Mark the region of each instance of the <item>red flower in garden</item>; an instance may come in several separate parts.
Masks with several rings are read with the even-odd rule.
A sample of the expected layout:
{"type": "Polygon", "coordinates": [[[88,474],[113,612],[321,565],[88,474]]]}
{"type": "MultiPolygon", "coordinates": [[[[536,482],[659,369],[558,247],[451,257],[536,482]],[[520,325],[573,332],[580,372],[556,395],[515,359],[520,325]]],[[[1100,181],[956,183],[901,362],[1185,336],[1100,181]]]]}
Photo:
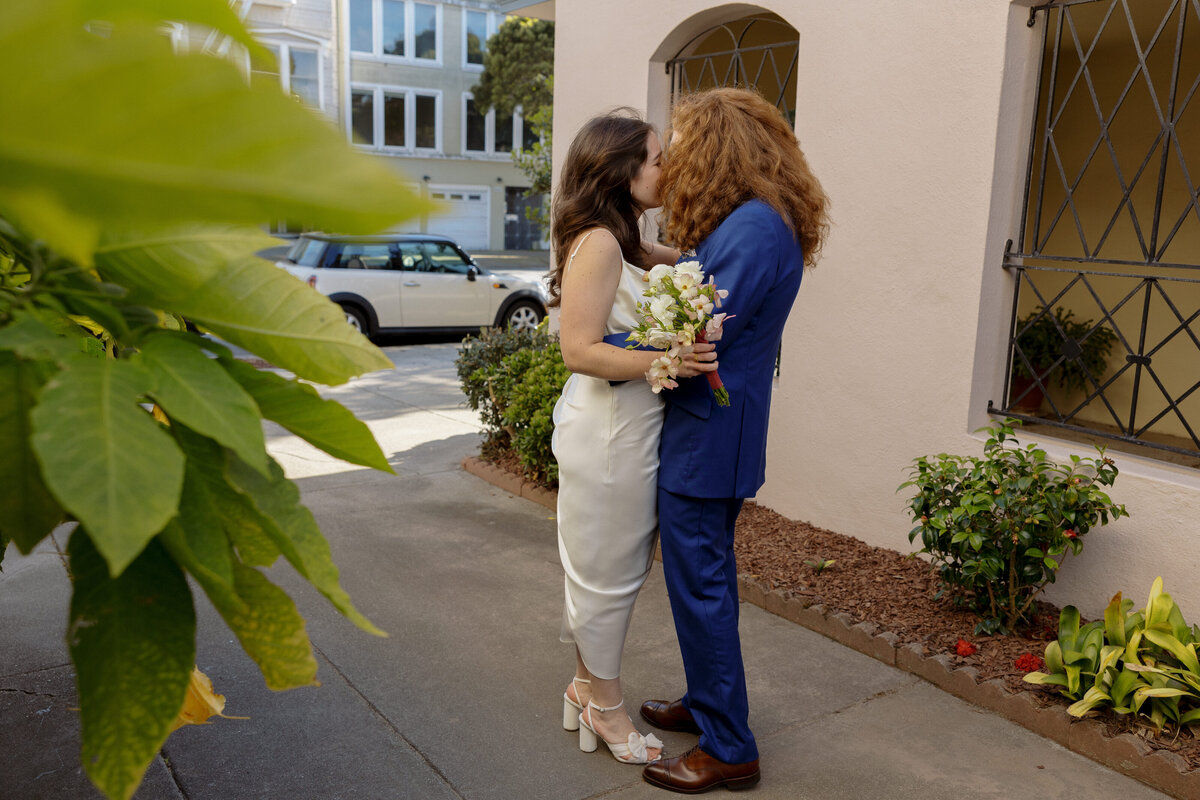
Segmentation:
{"type": "Polygon", "coordinates": [[[975,645],[964,639],[960,638],[956,643],[955,650],[958,655],[962,657],[967,657],[977,652],[977,649],[975,645]]]}
{"type": "Polygon", "coordinates": [[[1045,665],[1044,661],[1031,653],[1024,653],[1015,660],[1015,667],[1019,670],[1027,673],[1044,669],[1045,665]]]}
{"type": "Polygon", "coordinates": [[[1072,529],[1064,529],[1064,536],[1069,539],[1074,539],[1078,538],[1078,534],[1072,529]]]}

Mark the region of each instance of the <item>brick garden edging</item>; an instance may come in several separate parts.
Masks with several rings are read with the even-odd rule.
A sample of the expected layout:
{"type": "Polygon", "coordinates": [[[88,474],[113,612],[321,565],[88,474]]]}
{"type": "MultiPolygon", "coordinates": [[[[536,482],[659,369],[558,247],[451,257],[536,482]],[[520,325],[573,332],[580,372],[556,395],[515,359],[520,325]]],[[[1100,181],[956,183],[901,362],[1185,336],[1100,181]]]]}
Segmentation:
{"type": "MultiPolygon", "coordinates": [[[[1041,705],[1032,692],[1010,693],[999,678],[980,682],[974,667],[953,668],[947,655],[924,656],[916,645],[899,645],[896,635],[879,629],[873,622],[856,623],[847,613],[828,611],[823,605],[806,603],[808,599],[771,589],[747,574],[739,574],[740,599],[890,665],[920,677],[951,694],[997,714],[1071,750],[1181,800],[1200,800],[1200,770],[1190,770],[1182,757],[1169,751],[1155,750],[1131,733],[1109,737],[1103,724],[1092,719],[1077,719],[1067,715],[1065,705],[1041,705]]],[[[476,457],[468,457],[461,463],[464,470],[512,494],[526,498],[555,510],[557,494],[476,457]]]]}

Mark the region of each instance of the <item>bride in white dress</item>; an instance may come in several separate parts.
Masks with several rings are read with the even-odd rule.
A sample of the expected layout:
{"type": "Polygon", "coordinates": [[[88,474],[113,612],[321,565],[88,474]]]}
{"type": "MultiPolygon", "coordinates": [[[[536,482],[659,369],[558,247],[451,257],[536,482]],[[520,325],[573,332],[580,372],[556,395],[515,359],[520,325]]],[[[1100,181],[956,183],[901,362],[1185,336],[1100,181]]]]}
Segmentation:
{"type": "MultiPolygon", "coordinates": [[[[641,297],[643,269],[653,264],[677,262],[679,251],[643,241],[637,224],[643,212],[658,206],[657,185],[663,148],[651,125],[627,113],[614,113],[589,120],[571,144],[554,197],[553,226],[557,266],[550,276],[552,303],[561,303],[560,338],[564,361],[572,373],[555,408],[553,450],[559,465],[558,526],[560,552],[565,572],[565,603],[561,639],[576,644],[576,674],[564,695],[564,728],[580,731],[580,749],[593,751],[601,738],[619,761],[638,765],[660,757],[663,744],[655,737],[638,734],[624,708],[619,677],[622,651],[635,599],[651,568],[656,534],[656,482],[663,404],[643,377],[660,351],[625,351],[625,335],[637,323],[636,304],[641,297]]],[[[684,357],[678,373],[685,378],[716,369],[713,345],[699,344],[684,357]]]]}

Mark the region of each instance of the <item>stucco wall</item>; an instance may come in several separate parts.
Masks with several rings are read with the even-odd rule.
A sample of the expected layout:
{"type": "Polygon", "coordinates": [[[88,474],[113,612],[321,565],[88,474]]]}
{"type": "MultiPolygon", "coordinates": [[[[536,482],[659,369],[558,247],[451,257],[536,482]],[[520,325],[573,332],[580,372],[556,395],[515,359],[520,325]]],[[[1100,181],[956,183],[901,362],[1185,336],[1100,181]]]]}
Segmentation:
{"type": "MultiPolygon", "coordinates": [[[[811,163],[833,200],[834,229],[821,264],[807,275],[785,334],[781,377],[776,386],[766,484],[758,500],[786,515],[908,553],[905,495],[895,493],[913,456],[942,452],[978,453],[983,439],[970,432],[987,423],[987,400],[1000,401],[1012,279],[999,267],[1005,241],[1016,235],[1040,29],[1027,29],[1028,8],[1004,0],[818,3],[799,0],[765,0],[755,6],[660,0],[650,5],[638,0],[558,0],[556,7],[555,175],[571,138],[589,116],[621,104],[640,108],[657,124],[665,123],[669,88],[663,65],[690,37],[715,24],[759,9],[776,13],[800,32],[797,133],[811,163]]],[[[1090,534],[1083,555],[1067,564],[1049,598],[1095,615],[1118,589],[1140,602],[1159,573],[1190,616],[1200,621],[1200,586],[1191,577],[1200,560],[1200,539],[1190,510],[1200,508],[1200,476],[1189,470],[1118,453],[1121,474],[1113,494],[1134,516],[1090,534]]],[[[1044,441],[1053,456],[1084,451],[1084,446],[1044,441]]]]}

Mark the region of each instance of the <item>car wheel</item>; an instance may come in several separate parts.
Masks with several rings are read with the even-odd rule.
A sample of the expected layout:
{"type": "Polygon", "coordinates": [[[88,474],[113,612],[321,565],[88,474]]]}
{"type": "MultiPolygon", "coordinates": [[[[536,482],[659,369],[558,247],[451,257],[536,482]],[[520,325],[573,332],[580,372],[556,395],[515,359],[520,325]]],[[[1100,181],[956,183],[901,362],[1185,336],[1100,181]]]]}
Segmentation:
{"type": "Polygon", "coordinates": [[[354,307],[346,305],[342,305],[347,323],[353,328],[365,336],[368,335],[368,327],[365,316],[360,310],[354,307]]]}
{"type": "Polygon", "coordinates": [[[543,310],[536,303],[529,301],[519,301],[508,310],[505,316],[505,326],[511,329],[520,330],[535,328],[541,321],[545,314],[543,310]]]}

